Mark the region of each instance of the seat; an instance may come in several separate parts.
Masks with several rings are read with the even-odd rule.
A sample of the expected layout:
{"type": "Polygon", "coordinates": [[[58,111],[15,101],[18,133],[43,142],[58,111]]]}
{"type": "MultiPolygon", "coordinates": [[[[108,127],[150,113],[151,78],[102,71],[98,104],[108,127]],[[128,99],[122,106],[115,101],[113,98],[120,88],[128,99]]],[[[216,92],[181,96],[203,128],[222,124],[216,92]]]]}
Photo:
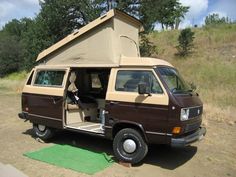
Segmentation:
{"type": "Polygon", "coordinates": [[[76,75],[75,72],[71,72],[70,79],[69,77],[70,84],[67,90],[67,103],[70,103],[77,104],[77,101],[75,96],[78,90],[75,84],[76,79],[76,75]]]}
{"type": "Polygon", "coordinates": [[[127,81],[124,85],[124,90],[127,91],[133,91],[131,92],[137,91],[139,82],[140,82],[140,79],[131,79],[127,81]]]}
{"type": "Polygon", "coordinates": [[[69,77],[70,84],[67,90],[67,91],[72,92],[74,93],[78,91],[78,90],[75,84],[76,79],[76,75],[75,72],[71,72],[70,79],[69,77]]]}

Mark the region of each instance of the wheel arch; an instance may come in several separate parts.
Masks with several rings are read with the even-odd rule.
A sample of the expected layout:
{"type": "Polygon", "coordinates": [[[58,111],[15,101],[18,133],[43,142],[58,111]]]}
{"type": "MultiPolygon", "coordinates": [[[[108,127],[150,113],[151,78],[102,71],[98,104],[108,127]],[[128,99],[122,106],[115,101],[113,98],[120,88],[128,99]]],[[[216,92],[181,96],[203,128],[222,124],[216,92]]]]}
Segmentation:
{"type": "Polygon", "coordinates": [[[112,136],[113,140],[115,136],[120,130],[127,128],[131,128],[136,130],[140,132],[147,144],[148,142],[148,140],[145,133],[144,129],[142,125],[135,122],[121,121],[123,122],[117,122],[117,123],[113,125],[112,132],[112,136]]]}

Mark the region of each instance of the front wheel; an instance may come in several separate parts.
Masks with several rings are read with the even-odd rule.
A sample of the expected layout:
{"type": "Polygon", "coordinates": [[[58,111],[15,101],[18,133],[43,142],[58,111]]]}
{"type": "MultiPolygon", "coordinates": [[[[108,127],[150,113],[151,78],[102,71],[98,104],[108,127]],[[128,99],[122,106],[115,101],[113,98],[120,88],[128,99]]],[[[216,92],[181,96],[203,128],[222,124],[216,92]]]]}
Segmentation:
{"type": "Polygon", "coordinates": [[[128,162],[134,164],[135,164],[141,161],[146,155],[148,151],[148,147],[142,136],[137,130],[129,128],[125,128],[125,129],[120,130],[116,135],[113,142],[113,150],[116,157],[121,161],[128,162]]]}
{"type": "Polygon", "coordinates": [[[33,130],[36,136],[37,136],[43,140],[47,140],[53,137],[54,133],[54,131],[48,127],[44,126],[46,125],[37,124],[33,124],[33,130]]]}

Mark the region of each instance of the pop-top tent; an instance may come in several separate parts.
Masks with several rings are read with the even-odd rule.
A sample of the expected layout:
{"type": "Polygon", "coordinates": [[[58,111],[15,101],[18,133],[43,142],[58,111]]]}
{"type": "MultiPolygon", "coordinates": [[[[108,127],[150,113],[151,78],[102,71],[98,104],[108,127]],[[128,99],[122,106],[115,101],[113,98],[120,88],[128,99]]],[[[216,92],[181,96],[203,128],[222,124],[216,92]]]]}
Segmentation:
{"type": "Polygon", "coordinates": [[[43,63],[47,65],[69,65],[74,66],[99,67],[110,67],[119,66],[119,63],[122,56],[130,57],[131,58],[135,58],[140,56],[138,41],[139,33],[142,29],[141,23],[136,19],[132,17],[127,14],[117,10],[110,10],[104,15],[93,21],[87,25],[83,27],[77,31],[69,35],[63,39],[42,52],[38,56],[36,61],[41,64],[43,63]]]}

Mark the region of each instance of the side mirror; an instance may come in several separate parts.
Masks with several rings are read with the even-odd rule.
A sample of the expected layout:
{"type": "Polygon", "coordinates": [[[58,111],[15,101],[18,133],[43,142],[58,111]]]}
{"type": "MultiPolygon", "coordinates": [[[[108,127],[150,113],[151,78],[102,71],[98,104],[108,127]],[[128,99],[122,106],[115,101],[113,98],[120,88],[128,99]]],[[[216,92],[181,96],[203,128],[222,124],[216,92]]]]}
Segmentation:
{"type": "Polygon", "coordinates": [[[147,85],[145,83],[142,83],[138,84],[138,93],[141,94],[146,94],[150,95],[150,91],[147,89],[147,85]]]}

